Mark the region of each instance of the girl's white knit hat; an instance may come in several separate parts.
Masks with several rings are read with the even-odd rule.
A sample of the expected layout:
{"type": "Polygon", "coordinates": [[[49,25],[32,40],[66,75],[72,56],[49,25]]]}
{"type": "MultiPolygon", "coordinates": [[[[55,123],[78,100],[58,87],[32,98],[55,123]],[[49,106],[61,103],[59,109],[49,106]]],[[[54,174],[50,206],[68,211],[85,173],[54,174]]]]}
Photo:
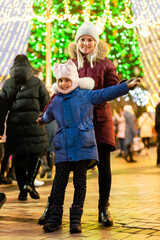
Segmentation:
{"type": "Polygon", "coordinates": [[[79,77],[77,70],[77,67],[76,66],[71,59],[69,60],[64,64],[61,64],[55,63],[53,67],[53,73],[57,80],[61,78],[67,78],[73,81],[71,82],[74,83],[78,81],[79,77]]]}
{"type": "Polygon", "coordinates": [[[94,24],[88,21],[85,22],[81,25],[77,31],[75,38],[75,42],[77,43],[80,37],[84,36],[85,35],[91,36],[97,43],[98,45],[99,41],[99,37],[98,32],[95,27],[94,24]]]}
{"type": "Polygon", "coordinates": [[[52,92],[55,93],[59,92],[65,94],[67,94],[72,91],[77,87],[79,86],[80,88],[87,89],[93,89],[95,84],[94,80],[91,78],[90,77],[80,78],[79,77],[76,65],[75,65],[71,59],[67,61],[67,62],[63,64],[59,64],[55,63],[53,67],[53,73],[56,78],[57,82],[52,86],[52,92]],[[69,89],[65,90],[60,89],[58,86],[58,80],[61,78],[66,78],[71,80],[72,81],[72,85],[69,89]]]}

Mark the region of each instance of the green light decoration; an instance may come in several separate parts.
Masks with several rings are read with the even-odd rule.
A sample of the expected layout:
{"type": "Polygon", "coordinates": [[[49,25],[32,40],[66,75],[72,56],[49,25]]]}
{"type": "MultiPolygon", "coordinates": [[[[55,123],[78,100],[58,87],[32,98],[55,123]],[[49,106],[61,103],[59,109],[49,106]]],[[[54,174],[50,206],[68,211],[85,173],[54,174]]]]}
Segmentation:
{"type": "MultiPolygon", "coordinates": [[[[108,18],[104,26],[103,32],[100,36],[100,38],[107,42],[109,51],[107,57],[112,60],[116,67],[120,80],[124,79],[124,78],[128,79],[136,75],[140,77],[143,76],[143,66],[141,60],[136,31],[134,28],[125,28],[124,26],[120,25],[115,26],[108,18]]],[[[69,3],[69,10],[72,15],[78,15],[78,22],[74,25],[69,19],[65,20],[59,20],[55,19],[52,23],[51,44],[52,57],[51,62],[52,67],[55,62],[59,62],[63,63],[69,58],[68,51],[68,44],[74,41],[75,34],[80,25],[83,23],[85,18],[84,13],[85,0],[70,0],[69,3]]],[[[45,40],[46,32],[46,27],[45,23],[41,22],[33,18],[31,28],[31,34],[29,39],[28,50],[28,57],[32,64],[36,68],[42,68],[45,77],[45,64],[46,44],[45,40]]],[[[133,14],[131,10],[131,3],[127,0],[110,0],[109,3],[110,10],[114,19],[123,17],[127,23],[131,23],[131,17],[133,14]],[[126,16],[122,14],[126,7],[130,10],[131,16],[126,16]]],[[[104,10],[106,7],[106,0],[89,0],[89,7],[90,21],[96,24],[97,16],[102,20],[104,16],[104,10]]],[[[45,0],[34,0],[33,6],[35,14],[40,16],[45,15],[45,11],[47,4],[45,0]]],[[[57,0],[53,0],[53,3],[51,9],[51,13],[63,15],[65,14],[64,2],[58,3],[57,4],[57,0]]]]}

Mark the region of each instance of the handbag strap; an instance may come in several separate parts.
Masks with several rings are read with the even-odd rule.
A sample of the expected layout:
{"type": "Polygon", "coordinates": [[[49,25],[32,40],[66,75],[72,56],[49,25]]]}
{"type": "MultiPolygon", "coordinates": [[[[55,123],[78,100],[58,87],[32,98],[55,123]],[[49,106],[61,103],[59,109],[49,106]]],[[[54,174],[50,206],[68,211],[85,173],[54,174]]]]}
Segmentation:
{"type": "Polygon", "coordinates": [[[22,86],[22,83],[16,90],[15,94],[13,95],[9,102],[9,109],[10,109],[14,101],[15,100],[18,93],[22,86]]]}

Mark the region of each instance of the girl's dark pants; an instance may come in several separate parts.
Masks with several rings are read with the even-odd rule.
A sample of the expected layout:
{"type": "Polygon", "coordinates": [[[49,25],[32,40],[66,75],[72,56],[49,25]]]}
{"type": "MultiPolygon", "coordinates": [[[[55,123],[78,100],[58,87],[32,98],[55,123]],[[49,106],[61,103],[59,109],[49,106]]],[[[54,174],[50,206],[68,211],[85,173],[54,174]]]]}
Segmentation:
{"type": "Polygon", "coordinates": [[[63,206],[65,194],[65,190],[67,186],[69,177],[70,171],[73,171],[73,175],[74,193],[73,204],[71,205],[77,205],[83,208],[86,192],[86,177],[88,162],[87,160],[81,160],[83,161],[73,162],[64,162],[56,164],[56,171],[54,179],[52,188],[51,193],[52,204],[54,205],[63,206]]]}

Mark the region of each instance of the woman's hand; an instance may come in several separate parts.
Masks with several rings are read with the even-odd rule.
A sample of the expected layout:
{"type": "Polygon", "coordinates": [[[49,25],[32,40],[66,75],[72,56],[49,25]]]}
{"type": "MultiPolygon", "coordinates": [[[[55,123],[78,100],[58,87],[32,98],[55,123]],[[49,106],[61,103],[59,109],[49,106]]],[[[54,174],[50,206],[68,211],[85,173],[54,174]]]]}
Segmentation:
{"type": "Polygon", "coordinates": [[[39,117],[36,121],[39,126],[45,125],[44,124],[44,123],[41,119],[41,117],[39,117]]]}
{"type": "Polygon", "coordinates": [[[132,90],[135,89],[139,84],[140,86],[141,80],[142,79],[135,77],[133,78],[132,78],[126,81],[127,85],[129,89],[130,90],[132,90]]]}

